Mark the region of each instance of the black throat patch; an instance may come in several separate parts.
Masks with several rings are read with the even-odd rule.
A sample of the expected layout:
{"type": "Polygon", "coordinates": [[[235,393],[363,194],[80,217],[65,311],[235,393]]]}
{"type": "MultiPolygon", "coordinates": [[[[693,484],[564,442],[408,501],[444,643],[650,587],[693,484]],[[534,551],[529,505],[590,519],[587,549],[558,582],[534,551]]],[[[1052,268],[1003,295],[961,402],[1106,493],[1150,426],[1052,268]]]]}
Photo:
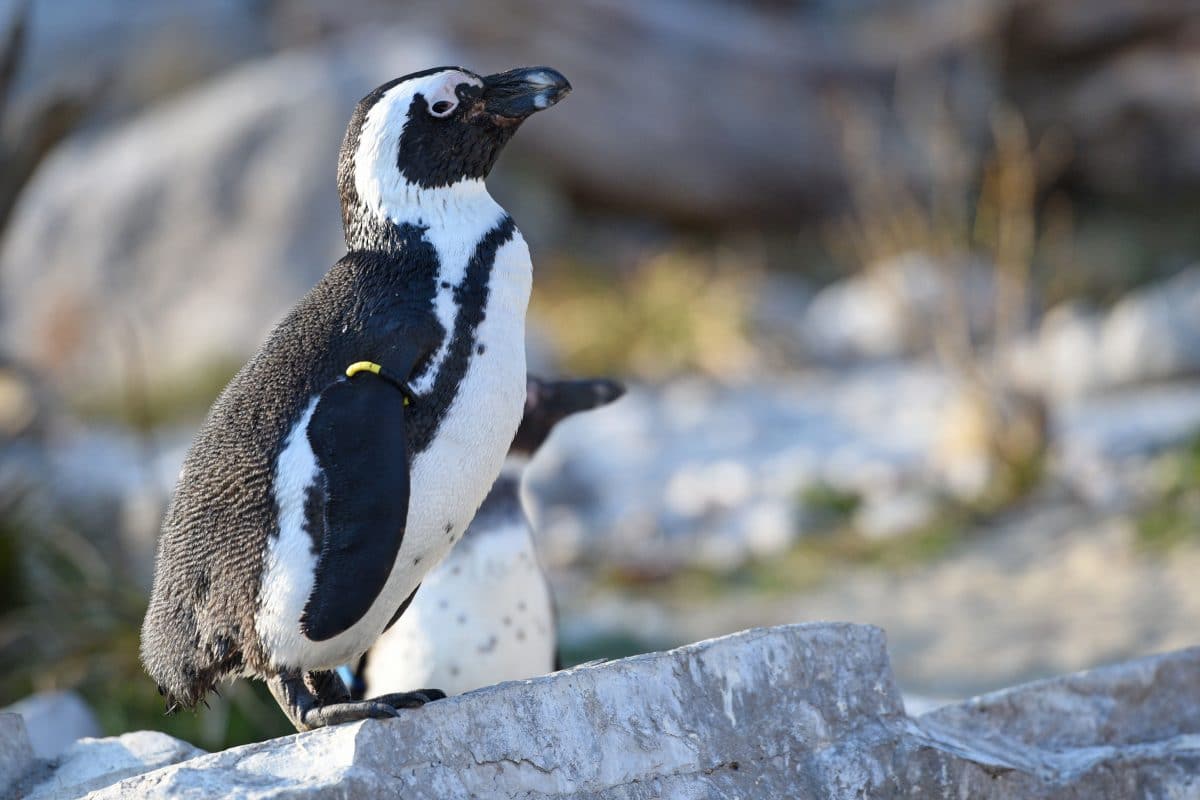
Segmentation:
{"type": "MultiPolygon", "coordinates": [[[[410,448],[415,453],[425,450],[454,399],[472,358],[481,356],[476,353],[477,331],[485,316],[490,290],[490,279],[498,250],[513,238],[516,228],[512,218],[507,215],[481,239],[467,265],[462,283],[452,289],[454,301],[458,309],[445,357],[438,370],[430,391],[425,394],[429,402],[413,404],[418,414],[422,408],[429,408],[436,417],[417,426],[411,432],[410,448]]],[[[419,379],[423,374],[417,374],[413,379],[419,379]]]]}

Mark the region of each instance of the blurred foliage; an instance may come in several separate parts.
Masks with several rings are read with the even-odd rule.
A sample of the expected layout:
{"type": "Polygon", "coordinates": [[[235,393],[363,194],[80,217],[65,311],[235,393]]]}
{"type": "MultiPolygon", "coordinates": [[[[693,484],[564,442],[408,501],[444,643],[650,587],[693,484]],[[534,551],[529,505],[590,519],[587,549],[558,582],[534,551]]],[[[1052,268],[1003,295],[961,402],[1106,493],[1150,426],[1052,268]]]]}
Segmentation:
{"type": "Polygon", "coordinates": [[[66,689],[78,691],[92,707],[107,735],[142,729],[160,730],[212,750],[291,733],[292,729],[262,684],[241,682],[222,690],[224,696],[210,698],[211,709],[165,716],[163,702],[138,660],[139,629],[148,598],[122,559],[104,551],[68,525],[34,519],[19,498],[10,497],[0,504],[0,664],[0,705],[11,703],[33,692],[66,689]]]}
{"type": "Polygon", "coordinates": [[[646,639],[631,632],[622,631],[593,636],[583,639],[560,638],[560,647],[559,654],[564,668],[599,660],[613,660],[644,653],[666,650],[679,645],[683,642],[670,642],[646,639]]]}
{"type": "Polygon", "coordinates": [[[1200,542],[1200,432],[1187,445],[1160,456],[1153,466],[1153,499],[1145,508],[1137,519],[1137,537],[1140,545],[1150,551],[1162,553],[1182,544],[1200,542]]]}
{"type": "Polygon", "coordinates": [[[812,517],[818,526],[830,527],[835,524],[844,524],[858,510],[862,503],[862,496],[857,492],[823,483],[814,483],[805,486],[800,494],[799,501],[805,514],[812,517]]]}
{"type": "Polygon", "coordinates": [[[164,380],[161,374],[153,384],[143,379],[140,371],[145,365],[138,359],[129,359],[130,367],[120,390],[100,395],[71,395],[72,409],[81,420],[116,423],[135,431],[146,433],[170,424],[193,421],[202,417],[244,362],[243,358],[231,356],[214,360],[187,372],[164,380]]]}
{"type": "Polygon", "coordinates": [[[905,533],[885,538],[872,538],[864,535],[846,521],[823,530],[809,532],[787,551],[769,558],[747,560],[729,571],[721,571],[689,566],[652,576],[642,571],[611,567],[603,572],[604,582],[626,593],[647,596],[668,604],[681,606],[731,595],[781,596],[810,590],[852,568],[877,567],[893,570],[904,570],[943,556],[962,541],[974,518],[971,513],[959,507],[948,505],[927,524],[905,533]]]}
{"type": "Polygon", "coordinates": [[[1195,221],[1195,209],[1200,206],[1200,196],[1126,200],[1085,198],[1071,205],[1060,194],[1045,203],[1045,214],[1055,219],[1061,233],[1043,236],[1039,242],[1037,280],[1047,308],[1070,299],[1103,307],[1111,305],[1130,290],[1147,283],[1165,279],[1194,262],[1200,250],[1200,228],[1195,221]]]}
{"type": "Polygon", "coordinates": [[[673,251],[647,259],[631,272],[617,276],[580,264],[567,264],[540,277],[531,302],[531,316],[544,327],[568,371],[578,374],[633,374],[646,379],[661,379],[689,371],[699,371],[723,380],[745,377],[755,365],[755,351],[748,338],[749,310],[754,296],[755,276],[726,263],[707,263],[698,257],[673,251]]]}
{"type": "Polygon", "coordinates": [[[1070,148],[1053,130],[1033,142],[1022,118],[1014,109],[1001,106],[992,110],[990,151],[978,153],[967,142],[943,93],[917,82],[916,91],[898,92],[896,114],[910,151],[932,177],[930,186],[915,190],[904,172],[883,155],[879,131],[868,115],[848,101],[837,105],[854,210],[828,233],[831,249],[894,293],[913,338],[931,347],[941,363],[967,387],[957,405],[959,413],[948,415],[940,438],[949,445],[934,457],[971,462],[979,477],[973,490],[957,487],[968,503],[995,510],[1017,500],[1038,484],[1051,433],[1045,399],[1011,383],[997,355],[1033,330],[1035,262],[1044,261],[1048,273],[1075,271],[1071,206],[1059,196],[1039,206],[1039,190],[1060,174],[1069,160],[1070,148]],[[917,253],[935,268],[931,286],[907,287],[904,266],[917,253]],[[991,312],[981,313],[971,271],[984,269],[991,312]]]}

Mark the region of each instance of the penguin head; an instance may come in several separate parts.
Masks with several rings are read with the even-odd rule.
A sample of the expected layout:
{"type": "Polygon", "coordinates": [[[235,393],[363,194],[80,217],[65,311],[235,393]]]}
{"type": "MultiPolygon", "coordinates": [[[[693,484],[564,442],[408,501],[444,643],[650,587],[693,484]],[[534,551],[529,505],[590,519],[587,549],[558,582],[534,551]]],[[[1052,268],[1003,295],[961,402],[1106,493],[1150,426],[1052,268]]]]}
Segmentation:
{"type": "Polygon", "coordinates": [[[620,382],[609,379],[591,379],[546,381],[531,375],[527,380],[526,403],[522,420],[510,449],[511,455],[532,456],[544,442],[556,424],[570,415],[609,404],[622,396],[626,389],[620,382]]]}
{"type": "Polygon", "coordinates": [[[478,190],[507,142],[526,118],[557,103],[572,89],[568,81],[558,72],[548,67],[519,68],[483,77],[461,67],[440,67],[404,76],[379,86],[359,102],[348,127],[339,156],[338,181],[348,238],[352,219],[365,214],[399,223],[398,213],[420,201],[421,197],[458,190],[469,192],[478,190]]]}

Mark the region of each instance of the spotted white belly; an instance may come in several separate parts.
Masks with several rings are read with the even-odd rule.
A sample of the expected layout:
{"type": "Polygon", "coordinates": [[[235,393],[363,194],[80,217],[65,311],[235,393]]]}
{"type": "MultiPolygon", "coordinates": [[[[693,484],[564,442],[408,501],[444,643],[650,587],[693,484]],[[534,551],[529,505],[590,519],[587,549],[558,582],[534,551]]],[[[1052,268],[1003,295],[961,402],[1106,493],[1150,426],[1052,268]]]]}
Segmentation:
{"type": "Polygon", "coordinates": [[[397,623],[384,634],[370,651],[366,672],[367,696],[426,688],[437,688],[454,695],[486,685],[544,674],[553,670],[555,643],[550,596],[544,574],[539,567],[529,529],[524,523],[513,522],[501,528],[470,532],[437,569],[427,576],[411,605],[397,623]]]}
{"type": "Polygon", "coordinates": [[[476,341],[484,350],[472,349],[469,364],[455,397],[428,448],[410,459],[410,499],[406,528],[401,547],[383,590],[361,619],[343,633],[316,643],[302,634],[299,620],[313,586],[317,556],[310,551],[310,539],[303,527],[305,490],[318,469],[305,432],[312,405],[287,439],[276,476],[275,491],[279,507],[280,534],[270,540],[260,592],[256,629],[268,659],[274,666],[303,669],[331,668],[354,659],[375,642],[397,609],[464,532],[498,474],[522,414],[526,382],[524,337],[531,273],[528,249],[519,232],[497,250],[491,275],[485,317],[476,330],[476,341]]]}

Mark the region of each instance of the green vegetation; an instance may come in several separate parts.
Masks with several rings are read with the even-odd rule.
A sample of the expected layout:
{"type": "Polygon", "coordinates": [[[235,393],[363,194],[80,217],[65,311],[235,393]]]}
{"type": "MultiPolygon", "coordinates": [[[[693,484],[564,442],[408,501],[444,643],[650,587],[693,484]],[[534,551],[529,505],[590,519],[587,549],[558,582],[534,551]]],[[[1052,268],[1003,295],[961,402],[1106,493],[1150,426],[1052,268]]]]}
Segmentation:
{"type": "Polygon", "coordinates": [[[1183,544],[1200,542],[1200,432],[1188,444],[1159,457],[1154,467],[1155,498],[1144,509],[1138,518],[1136,527],[1138,543],[1146,550],[1161,553],[1183,544]]]}
{"type": "Polygon", "coordinates": [[[560,647],[560,655],[565,668],[601,659],[612,660],[645,653],[669,649],[683,643],[646,640],[626,632],[615,632],[610,634],[597,636],[578,641],[564,641],[560,647]]]}
{"type": "Polygon", "coordinates": [[[647,379],[662,379],[692,370],[725,379],[743,375],[755,365],[755,352],[747,336],[749,308],[753,298],[754,276],[680,252],[672,252],[648,259],[630,273],[614,278],[611,271],[594,269],[578,264],[562,264],[558,270],[539,276],[531,307],[531,317],[545,328],[569,371],[579,374],[634,374],[647,379]]]}
{"type": "MultiPolygon", "coordinates": [[[[729,571],[719,572],[698,567],[687,567],[655,576],[616,567],[604,572],[605,582],[624,591],[680,605],[732,595],[781,596],[809,590],[849,569],[867,566],[893,570],[903,570],[943,556],[962,540],[975,516],[960,507],[948,506],[926,525],[903,534],[886,538],[869,538],[853,528],[847,515],[827,528],[807,534],[787,552],[765,559],[748,561],[729,571]]],[[[850,495],[831,491],[827,494],[841,510],[851,507],[850,495]]]]}
{"type": "Polygon", "coordinates": [[[800,503],[806,513],[816,518],[820,527],[829,527],[847,522],[862,504],[862,498],[858,493],[823,483],[815,483],[805,487],[800,494],[800,503]]]}
{"type": "Polygon", "coordinates": [[[157,729],[212,750],[286,734],[292,730],[262,685],[239,682],[222,691],[223,697],[210,697],[211,710],[165,716],[163,701],[138,661],[138,634],[147,598],[136,577],[129,573],[124,562],[62,523],[37,525],[17,498],[0,503],[0,646],[0,705],[6,705],[36,691],[67,689],[77,690],[92,705],[106,735],[142,729],[157,729]]]}
{"type": "Polygon", "coordinates": [[[141,432],[148,432],[167,424],[200,418],[205,413],[220,392],[241,367],[243,359],[231,356],[216,359],[202,366],[184,373],[146,375],[143,365],[128,371],[120,388],[102,394],[87,396],[68,395],[73,410],[82,420],[117,423],[141,432]]]}

